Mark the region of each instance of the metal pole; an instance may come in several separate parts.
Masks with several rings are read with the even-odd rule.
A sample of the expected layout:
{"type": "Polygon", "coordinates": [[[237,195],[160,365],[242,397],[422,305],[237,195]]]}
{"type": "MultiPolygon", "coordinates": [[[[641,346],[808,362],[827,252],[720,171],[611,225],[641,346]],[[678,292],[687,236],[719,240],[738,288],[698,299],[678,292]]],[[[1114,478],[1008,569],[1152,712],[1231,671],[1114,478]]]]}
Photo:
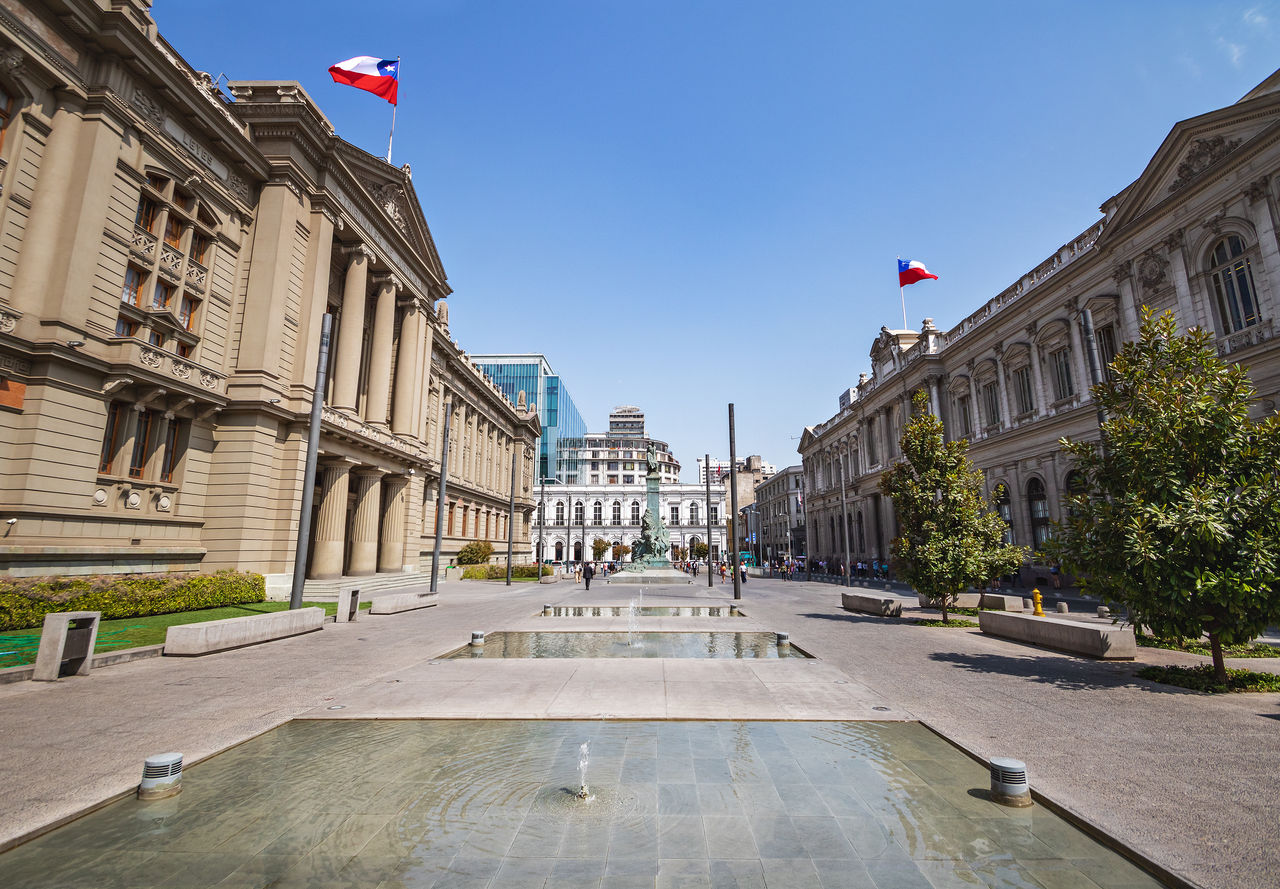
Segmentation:
{"type": "MultiPolygon", "coordinates": [[[[1081,320],[1092,388],[1101,384],[1102,380],[1101,365],[1097,351],[1097,347],[1091,312],[1091,310],[1085,308],[1081,310],[1081,320]]],[[[1107,452],[1105,436],[1101,436],[1102,429],[1108,418],[1106,410],[1095,398],[1100,434],[1100,445],[1104,458],[1107,452]]]]}
{"type": "Polygon", "coordinates": [[[812,538],[809,532],[808,523],[807,519],[809,506],[807,494],[807,488],[805,480],[805,471],[802,459],[801,490],[801,505],[802,513],[805,519],[805,526],[806,532],[805,539],[804,556],[806,563],[806,581],[811,581],[811,559],[808,550],[812,538]]]}
{"type": "Polygon", "coordinates": [[[545,483],[546,479],[543,475],[540,479],[539,533],[539,537],[537,551],[537,577],[539,584],[541,581],[541,570],[545,549],[545,483]]]}
{"type": "Polygon", "coordinates": [[[514,529],[513,523],[514,515],[515,495],[517,475],[517,453],[514,446],[512,452],[510,493],[508,523],[506,573],[506,585],[510,586],[512,582],[512,564],[514,529]]]}
{"type": "Polygon", "coordinates": [[[436,513],[436,526],[430,584],[430,592],[436,592],[438,584],[438,568],[440,559],[447,490],[447,482],[449,447],[449,435],[452,410],[452,401],[448,398],[445,405],[445,413],[443,431],[443,439],[436,513]]]}
{"type": "Polygon", "coordinates": [[[729,429],[730,473],[731,484],[730,489],[731,506],[730,535],[730,544],[732,552],[732,560],[734,591],[734,600],[741,600],[740,560],[737,537],[739,519],[737,498],[736,477],[736,454],[734,404],[729,402],[728,409],[729,429]]]}
{"type": "Polygon", "coordinates": [[[707,583],[709,588],[713,588],[713,582],[711,560],[712,532],[711,505],[711,487],[709,465],[709,452],[704,459],[706,495],[707,539],[707,583]]]}
{"type": "Polygon", "coordinates": [[[848,518],[846,498],[846,490],[843,466],[843,461],[839,463],[840,471],[840,481],[842,516],[842,525],[844,552],[844,563],[843,570],[845,586],[850,586],[851,576],[850,578],[849,562],[850,558],[848,518]]]}
{"type": "Polygon", "coordinates": [[[318,450],[323,398],[326,381],[332,318],[331,314],[325,313],[322,319],[318,361],[310,415],[304,476],[289,609],[294,610],[301,607],[309,549],[315,481],[318,459],[318,450]]]}

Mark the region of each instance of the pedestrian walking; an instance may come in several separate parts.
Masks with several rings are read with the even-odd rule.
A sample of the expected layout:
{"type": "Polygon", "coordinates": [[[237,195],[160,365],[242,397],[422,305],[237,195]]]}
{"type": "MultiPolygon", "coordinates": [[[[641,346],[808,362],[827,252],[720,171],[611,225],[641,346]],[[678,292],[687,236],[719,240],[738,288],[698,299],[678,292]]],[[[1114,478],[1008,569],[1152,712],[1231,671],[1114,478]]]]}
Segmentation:
{"type": "Polygon", "coordinates": [[[726,566],[722,561],[719,566],[719,571],[721,584],[724,584],[726,580],[726,566]]]}
{"type": "Polygon", "coordinates": [[[594,567],[592,563],[588,563],[583,567],[582,576],[585,583],[585,588],[589,591],[591,580],[595,573],[594,567]]]}
{"type": "Polygon", "coordinates": [[[747,582],[748,575],[747,574],[747,567],[745,563],[740,563],[739,566],[741,582],[744,584],[747,582]]]}

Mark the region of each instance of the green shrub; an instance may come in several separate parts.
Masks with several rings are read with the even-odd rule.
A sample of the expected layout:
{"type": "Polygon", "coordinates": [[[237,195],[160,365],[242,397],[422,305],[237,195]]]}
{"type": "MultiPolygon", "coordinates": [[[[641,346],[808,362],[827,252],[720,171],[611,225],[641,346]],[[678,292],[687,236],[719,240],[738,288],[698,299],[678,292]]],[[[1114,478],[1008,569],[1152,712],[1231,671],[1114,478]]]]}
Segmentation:
{"type": "Polygon", "coordinates": [[[98,611],[105,620],[162,614],[265,601],[265,580],[261,574],[227,571],[210,574],[112,575],[0,579],[0,630],[40,627],[46,613],[70,611],[98,611]]]}
{"type": "MultiPolygon", "coordinates": [[[[464,570],[461,578],[472,580],[506,580],[506,565],[475,565],[464,570]]],[[[537,565],[512,565],[512,578],[534,578],[538,576],[537,565]]],[[[550,565],[543,565],[542,572],[543,576],[549,576],[554,572],[550,565]]]]}
{"type": "Polygon", "coordinates": [[[457,559],[458,565],[482,565],[487,564],[493,553],[493,545],[487,541],[474,541],[465,545],[459,552],[457,559]]]}
{"type": "Polygon", "coordinates": [[[1257,672],[1241,669],[1227,669],[1228,682],[1225,687],[1218,678],[1214,667],[1208,663],[1193,667],[1171,666],[1150,666],[1140,669],[1137,675],[1141,678],[1165,684],[1211,693],[1236,692],[1280,692],[1280,675],[1257,672]]]}

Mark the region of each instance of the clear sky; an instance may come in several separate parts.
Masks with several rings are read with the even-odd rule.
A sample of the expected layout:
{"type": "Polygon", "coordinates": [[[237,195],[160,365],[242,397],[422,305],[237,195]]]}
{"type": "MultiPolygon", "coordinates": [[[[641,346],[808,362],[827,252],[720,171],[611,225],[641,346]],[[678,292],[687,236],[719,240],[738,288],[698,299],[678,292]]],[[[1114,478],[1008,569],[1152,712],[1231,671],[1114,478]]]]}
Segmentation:
{"type": "Polygon", "coordinates": [[[910,326],[928,316],[946,330],[1099,218],[1097,206],[1137,177],[1174,122],[1234,102],[1280,65],[1280,3],[1183,0],[974,3],[549,0],[421,0],[403,3],[275,2],[156,0],[153,12],[163,34],[196,68],[236,79],[295,79],[305,86],[346,140],[384,156],[391,106],[370,94],[330,82],[327,66],[358,54],[403,58],[393,162],[409,164],[452,287],[450,321],[455,337],[468,352],[545,352],[593,430],[603,430],[614,404],[644,407],[651,435],[668,440],[691,481],[701,454],[728,457],[726,403],[736,402],[737,451],[790,466],[801,430],[834,414],[839,393],[869,369],[868,350],[881,325],[901,326],[895,256],[920,260],[941,277],[906,289],[910,326]]]}

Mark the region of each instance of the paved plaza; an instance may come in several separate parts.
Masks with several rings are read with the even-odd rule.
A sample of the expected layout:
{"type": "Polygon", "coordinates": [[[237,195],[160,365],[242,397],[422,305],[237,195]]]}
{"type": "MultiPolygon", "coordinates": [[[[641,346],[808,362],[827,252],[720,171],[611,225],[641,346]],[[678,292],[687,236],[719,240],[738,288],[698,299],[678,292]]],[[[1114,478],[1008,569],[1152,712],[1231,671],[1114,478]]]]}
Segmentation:
{"type": "MultiPolygon", "coordinates": [[[[1192,884],[1229,889],[1270,885],[1280,870],[1280,822],[1274,797],[1274,777],[1280,769],[1280,695],[1207,696],[1144,682],[1133,676],[1142,663],[1200,662],[1195,656],[1142,649],[1137,663],[1100,663],[986,637],[975,630],[928,628],[843,612],[837,586],[753,579],[743,588],[742,617],[638,617],[637,631],[789,632],[793,644],[816,659],[441,659],[467,644],[472,631],[627,631],[626,617],[542,617],[542,605],[624,605],[638,591],[596,583],[590,593],[569,582],[538,586],[456,582],[444,586],[438,607],[396,615],[370,616],[309,635],[200,658],[155,658],[104,668],[87,677],[0,687],[0,729],[10,755],[1,767],[0,844],[7,845],[130,791],[138,781],[144,756],[176,749],[192,764],[295,719],[432,719],[920,721],[979,757],[1013,756],[1027,761],[1032,787],[1057,804],[1192,884]]],[[[708,586],[698,584],[645,590],[645,605],[720,605],[733,593],[730,584],[708,586]]]]}

